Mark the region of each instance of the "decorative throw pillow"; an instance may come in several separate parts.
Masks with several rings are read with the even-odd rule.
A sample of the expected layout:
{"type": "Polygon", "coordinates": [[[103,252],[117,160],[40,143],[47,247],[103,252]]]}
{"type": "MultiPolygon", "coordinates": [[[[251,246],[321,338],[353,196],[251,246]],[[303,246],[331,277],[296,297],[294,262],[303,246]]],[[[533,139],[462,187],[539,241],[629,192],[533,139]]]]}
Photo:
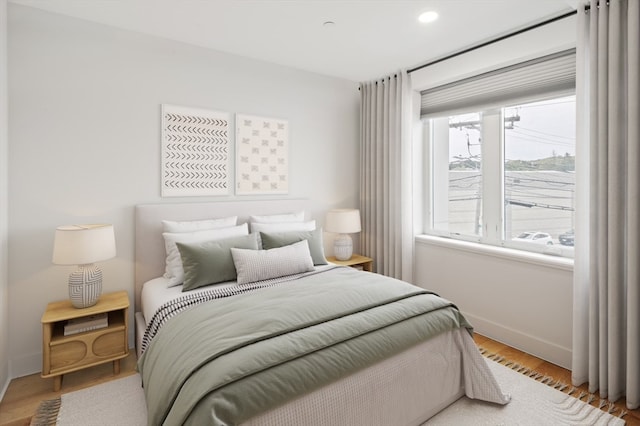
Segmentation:
{"type": "Polygon", "coordinates": [[[299,212],[285,214],[265,215],[254,215],[250,216],[250,222],[261,223],[271,223],[294,222],[304,222],[304,210],[299,212]]]}
{"type": "Polygon", "coordinates": [[[163,227],[163,232],[179,233],[180,232],[192,232],[236,226],[237,222],[237,216],[233,216],[229,217],[203,220],[185,221],[174,221],[164,220],[162,221],[163,227]]]}
{"type": "Polygon", "coordinates": [[[222,282],[235,280],[237,276],[230,248],[236,248],[256,250],[261,249],[257,232],[249,235],[196,243],[176,243],[181,256],[184,273],[184,278],[182,290],[184,292],[208,285],[222,282]]]}
{"type": "Polygon", "coordinates": [[[251,232],[257,232],[272,233],[276,232],[299,231],[311,231],[316,229],[316,224],[315,220],[311,220],[304,222],[292,222],[270,223],[251,223],[251,232]]]}
{"type": "Polygon", "coordinates": [[[308,240],[309,249],[314,265],[324,265],[328,264],[324,254],[323,237],[322,228],[311,231],[294,231],[274,233],[268,233],[260,232],[260,235],[263,249],[269,249],[276,248],[292,244],[304,240],[308,240]]]}
{"type": "Polygon", "coordinates": [[[248,227],[246,223],[238,226],[217,229],[194,232],[172,233],[163,233],[167,255],[166,260],[166,268],[164,276],[168,279],[168,287],[176,286],[182,283],[184,278],[184,273],[180,253],[176,245],[177,242],[186,243],[193,243],[217,240],[237,236],[248,235],[248,227]]]}
{"type": "Polygon", "coordinates": [[[251,250],[230,248],[237,273],[237,280],[238,284],[243,284],[275,278],[314,270],[313,262],[311,258],[307,241],[303,240],[294,244],[278,248],[274,248],[269,250],[251,250]]]}

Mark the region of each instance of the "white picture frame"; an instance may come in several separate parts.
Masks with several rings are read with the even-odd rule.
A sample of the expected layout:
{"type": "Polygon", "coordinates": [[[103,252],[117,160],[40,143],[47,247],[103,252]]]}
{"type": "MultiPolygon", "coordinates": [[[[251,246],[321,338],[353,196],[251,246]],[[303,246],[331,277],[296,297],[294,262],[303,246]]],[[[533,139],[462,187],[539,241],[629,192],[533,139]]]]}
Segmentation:
{"type": "Polygon", "coordinates": [[[287,120],[276,118],[263,117],[245,114],[236,114],[235,120],[236,128],[236,170],[235,193],[241,195],[285,194],[289,193],[289,125],[287,120]]]}
{"type": "Polygon", "coordinates": [[[163,104],[161,110],[162,115],[161,192],[162,197],[195,196],[212,196],[229,195],[231,186],[230,177],[231,158],[230,131],[230,113],[173,105],[163,104]]]}

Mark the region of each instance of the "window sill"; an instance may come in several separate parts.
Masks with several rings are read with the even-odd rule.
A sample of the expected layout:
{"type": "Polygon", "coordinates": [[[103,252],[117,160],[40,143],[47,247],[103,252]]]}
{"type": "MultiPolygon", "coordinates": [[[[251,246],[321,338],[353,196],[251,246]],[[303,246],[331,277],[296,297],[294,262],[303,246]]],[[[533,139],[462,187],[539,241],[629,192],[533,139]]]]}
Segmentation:
{"type": "Polygon", "coordinates": [[[449,238],[426,235],[422,234],[415,237],[415,244],[432,245],[458,250],[515,261],[543,266],[572,272],[574,263],[573,259],[513,249],[472,242],[458,240],[449,238]]]}

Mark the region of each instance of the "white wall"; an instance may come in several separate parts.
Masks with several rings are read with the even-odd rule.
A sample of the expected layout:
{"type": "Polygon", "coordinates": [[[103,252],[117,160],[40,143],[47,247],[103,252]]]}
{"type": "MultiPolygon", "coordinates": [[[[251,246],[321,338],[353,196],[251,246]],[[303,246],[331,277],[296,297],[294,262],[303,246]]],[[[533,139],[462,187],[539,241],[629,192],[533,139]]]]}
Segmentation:
{"type": "Polygon", "coordinates": [[[7,0],[0,0],[0,398],[1,400],[9,382],[9,354],[8,347],[9,335],[8,274],[7,254],[8,248],[7,236],[8,210],[8,199],[7,195],[8,187],[8,164],[7,159],[8,155],[7,128],[8,121],[7,112],[7,51],[7,0]]]}
{"type": "Polygon", "coordinates": [[[70,223],[107,222],[115,224],[118,257],[101,264],[104,274],[104,291],[128,290],[133,299],[133,206],[138,203],[230,200],[243,197],[160,198],[160,105],[164,103],[289,119],[290,131],[290,198],[309,198],[314,205],[312,216],[322,222],[325,209],[358,205],[357,159],[359,99],[356,83],[332,78],[125,31],[11,4],[9,8],[9,244],[9,314],[12,325],[9,336],[11,371],[13,378],[41,370],[41,335],[40,318],[47,302],[66,298],[69,268],[50,264],[54,227],[70,223]]]}
{"type": "Polygon", "coordinates": [[[571,367],[572,315],[572,263],[559,259],[545,259],[542,254],[523,255],[512,250],[497,248],[485,248],[479,251],[474,244],[433,237],[418,237],[416,245],[416,285],[426,288],[455,303],[469,320],[477,332],[567,368],[571,367]]]}
{"type": "MultiPolygon", "coordinates": [[[[535,255],[522,256],[517,251],[491,248],[434,237],[417,237],[415,257],[415,283],[454,301],[467,316],[478,332],[567,368],[571,367],[572,323],[572,262],[535,255]]],[[[576,17],[573,16],[423,69],[411,74],[413,88],[417,91],[441,85],[483,72],[576,46],[576,17]]]]}

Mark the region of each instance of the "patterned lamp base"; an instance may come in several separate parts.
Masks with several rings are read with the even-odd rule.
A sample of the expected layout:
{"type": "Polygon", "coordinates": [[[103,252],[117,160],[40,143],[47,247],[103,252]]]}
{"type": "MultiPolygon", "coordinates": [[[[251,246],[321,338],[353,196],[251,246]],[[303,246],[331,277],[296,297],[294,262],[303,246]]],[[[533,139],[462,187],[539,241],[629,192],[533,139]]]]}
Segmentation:
{"type": "Polygon", "coordinates": [[[85,265],[79,265],[77,270],[69,275],[69,297],[73,306],[77,308],[86,308],[95,305],[100,297],[102,290],[102,272],[99,267],[94,264],[89,264],[85,265]]]}
{"type": "Polygon", "coordinates": [[[346,234],[339,234],[334,241],[334,254],[337,260],[342,260],[340,261],[348,260],[352,257],[353,249],[353,244],[350,235],[346,234]]]}

